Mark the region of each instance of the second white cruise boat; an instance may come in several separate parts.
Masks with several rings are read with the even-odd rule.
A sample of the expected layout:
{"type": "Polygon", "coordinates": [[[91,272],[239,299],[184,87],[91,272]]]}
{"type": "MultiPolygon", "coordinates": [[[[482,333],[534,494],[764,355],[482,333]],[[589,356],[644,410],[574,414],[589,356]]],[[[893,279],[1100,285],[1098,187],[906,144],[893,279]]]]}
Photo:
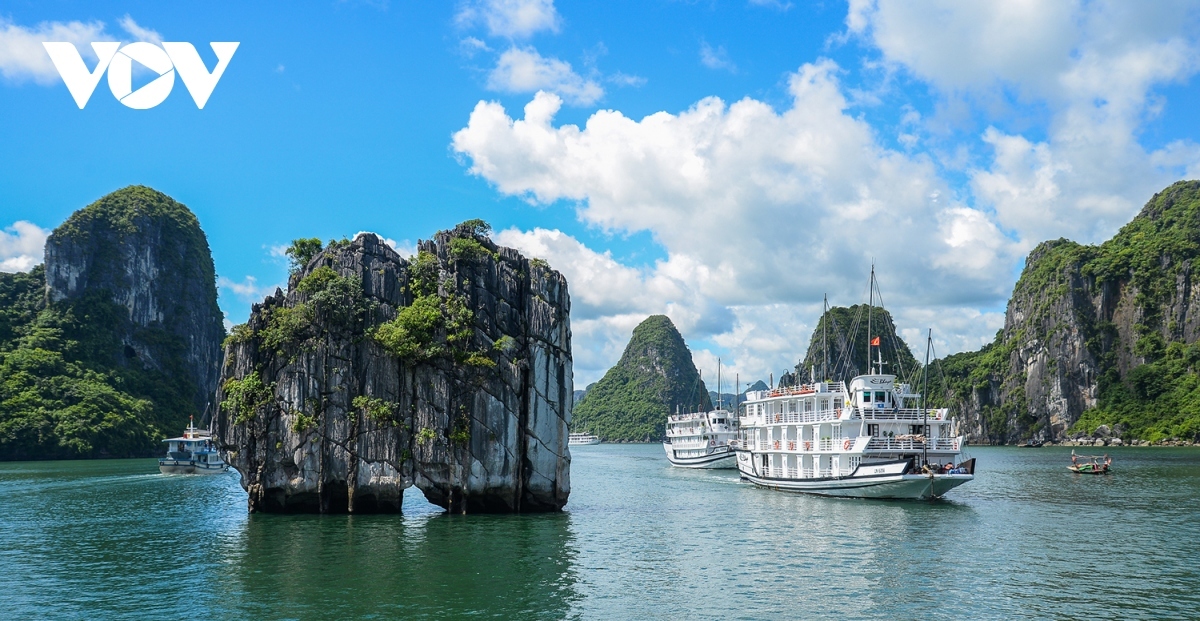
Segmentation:
{"type": "Polygon", "coordinates": [[[734,413],[721,409],[711,411],[686,413],[670,415],[666,425],[666,437],[663,445],[669,462],[675,466],[687,468],[735,468],[735,456],[731,443],[736,442],[738,422],[734,413]]]}

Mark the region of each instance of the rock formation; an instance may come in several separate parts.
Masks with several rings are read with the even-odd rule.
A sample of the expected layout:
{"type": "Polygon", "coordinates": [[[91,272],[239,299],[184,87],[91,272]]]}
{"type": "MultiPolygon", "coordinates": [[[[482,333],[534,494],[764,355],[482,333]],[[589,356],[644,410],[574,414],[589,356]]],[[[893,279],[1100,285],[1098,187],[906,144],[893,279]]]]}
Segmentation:
{"type": "Polygon", "coordinates": [[[847,381],[857,375],[867,372],[867,345],[871,337],[880,336],[880,347],[872,352],[880,353],[885,364],[883,372],[895,374],[906,380],[919,368],[919,364],[904,341],[898,337],[891,315],[886,309],[877,306],[871,307],[871,318],[868,322],[868,304],[861,304],[848,307],[831,307],[820,319],[812,334],[806,354],[789,377],[799,377],[802,383],[815,376],[820,380],[825,368],[829,379],[847,381]],[[868,323],[872,326],[868,336],[868,323]]]}
{"type": "Polygon", "coordinates": [[[495,246],[484,235],[486,224],[474,220],[419,244],[418,257],[406,261],[372,234],[363,234],[351,242],[333,242],[292,276],[287,293],[279,291],[254,307],[248,323],[235,329],[226,346],[217,419],[217,439],[242,477],[252,512],[399,512],[403,490],[414,483],[430,501],[452,512],[522,512],[560,510],[570,491],[567,439],[573,397],[568,294],[565,279],[538,259],[528,260],[514,250],[495,246]]]}
{"type": "Polygon", "coordinates": [[[590,387],[575,409],[572,429],[591,433],[609,441],[660,441],[663,436],[667,414],[679,410],[690,411],[698,408],[705,412],[713,407],[708,391],[700,377],[684,340],[669,318],[662,314],[649,317],[635,328],[620,360],[601,380],[590,387]]]}
{"type": "Polygon", "coordinates": [[[169,373],[181,373],[193,387],[188,395],[198,415],[204,412],[216,389],[221,355],[221,343],[224,338],[223,316],[218,306],[213,263],[207,240],[195,216],[183,205],[156,190],[141,186],[130,186],[110,194],[74,214],[48,237],[45,249],[46,298],[50,304],[68,305],[77,302],[86,307],[89,294],[122,306],[125,315],[111,326],[121,350],[111,354],[117,364],[169,373]]]}
{"type": "Polygon", "coordinates": [[[1200,355],[1200,292],[1193,285],[1193,264],[1200,255],[1200,181],[1178,182],[1155,195],[1134,219],[1110,240],[1097,246],[1085,246],[1063,239],[1042,243],[1031,252],[1008,305],[1004,327],[984,350],[947,357],[940,366],[946,375],[942,395],[961,411],[967,431],[976,442],[1013,443],[1028,439],[1056,441],[1105,427],[1097,433],[1151,441],[1179,438],[1190,441],[1200,440],[1200,404],[1188,396],[1200,383],[1196,370],[1200,355]]]}
{"type": "Polygon", "coordinates": [[[179,434],[191,414],[200,420],[216,388],[224,329],[218,307],[212,257],[196,218],[186,207],[150,188],[135,186],[119,190],[74,213],[48,237],[44,263],[27,274],[0,274],[0,459],[51,459],[109,457],[142,457],[161,454],[164,434],[179,434]]]}

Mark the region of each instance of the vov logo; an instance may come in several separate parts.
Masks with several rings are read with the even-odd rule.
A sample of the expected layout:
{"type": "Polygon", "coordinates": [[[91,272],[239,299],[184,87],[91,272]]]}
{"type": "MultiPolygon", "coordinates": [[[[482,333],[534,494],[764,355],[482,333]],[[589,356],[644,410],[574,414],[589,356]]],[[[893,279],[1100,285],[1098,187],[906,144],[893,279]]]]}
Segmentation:
{"type": "Polygon", "coordinates": [[[219,60],[210,73],[192,43],[180,42],[162,42],[160,46],[146,42],[134,42],[123,46],[118,42],[92,42],[91,46],[99,60],[94,70],[89,71],[75,45],[68,42],[43,42],[43,45],[79,108],[85,107],[106,69],[110,91],[123,105],[135,109],[150,109],[163,102],[171,93],[177,72],[199,109],[203,109],[238,47],[239,42],[211,42],[210,46],[219,60]],[[158,77],[134,91],[132,87],[133,61],[156,73],[158,77]]]}

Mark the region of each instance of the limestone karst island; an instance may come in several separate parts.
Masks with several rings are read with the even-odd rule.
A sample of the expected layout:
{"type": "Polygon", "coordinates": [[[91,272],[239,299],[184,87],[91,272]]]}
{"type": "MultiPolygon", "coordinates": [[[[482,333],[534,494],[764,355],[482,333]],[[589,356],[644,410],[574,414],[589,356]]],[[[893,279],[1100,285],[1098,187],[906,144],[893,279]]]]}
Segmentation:
{"type": "Polygon", "coordinates": [[[1200,619],[1200,185],[1200,0],[1045,2],[915,0],[566,2],[562,0],[332,1],[301,3],[139,3],[81,0],[0,4],[0,619],[666,620],[749,619],[1200,619]]]}

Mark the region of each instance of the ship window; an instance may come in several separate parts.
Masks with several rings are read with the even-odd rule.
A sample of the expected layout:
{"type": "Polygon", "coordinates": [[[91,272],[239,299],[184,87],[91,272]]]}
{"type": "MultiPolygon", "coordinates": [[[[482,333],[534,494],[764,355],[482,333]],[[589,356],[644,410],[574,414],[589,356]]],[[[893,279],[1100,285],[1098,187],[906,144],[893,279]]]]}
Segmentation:
{"type": "Polygon", "coordinates": [[[886,393],[878,390],[875,394],[875,402],[886,402],[886,393]]]}
{"type": "Polygon", "coordinates": [[[867,427],[868,435],[875,437],[879,437],[880,433],[879,424],[868,424],[867,427]]]}
{"type": "Polygon", "coordinates": [[[864,403],[870,403],[871,401],[871,392],[869,391],[865,391],[861,394],[863,394],[863,398],[862,399],[864,403]]]}

